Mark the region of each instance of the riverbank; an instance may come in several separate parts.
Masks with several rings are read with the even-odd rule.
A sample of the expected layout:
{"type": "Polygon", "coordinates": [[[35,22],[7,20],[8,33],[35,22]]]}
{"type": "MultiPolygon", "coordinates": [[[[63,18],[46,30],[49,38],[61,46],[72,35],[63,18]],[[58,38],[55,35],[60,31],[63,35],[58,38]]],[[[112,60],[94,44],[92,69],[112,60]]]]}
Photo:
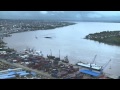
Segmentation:
{"type": "Polygon", "coordinates": [[[12,35],[10,34],[16,33],[29,31],[44,30],[48,30],[62,27],[77,24],[75,23],[69,22],[55,21],[46,21],[32,20],[10,20],[2,19],[1,21],[0,19],[0,24],[1,22],[0,27],[1,31],[0,32],[3,34],[1,35],[0,36],[1,37],[8,37],[12,35]]]}
{"type": "Polygon", "coordinates": [[[1,54],[0,57],[0,61],[1,61],[12,66],[13,66],[25,69],[26,70],[33,71],[37,73],[50,79],[56,79],[54,78],[61,79],[103,79],[101,78],[110,79],[106,76],[104,76],[104,73],[102,74],[98,77],[91,76],[87,74],[82,73],[79,71],[86,68],[82,68],[82,67],[71,64],[69,62],[67,63],[63,62],[62,60],[57,57],[52,58],[48,57],[48,58],[43,57],[43,56],[42,52],[38,52],[37,50],[37,52],[33,50],[26,50],[20,53],[16,52],[13,52],[5,54],[1,54]]]}
{"type": "Polygon", "coordinates": [[[8,43],[8,46],[14,48],[19,51],[23,50],[24,49],[28,46],[30,48],[33,48],[34,46],[34,49],[43,51],[43,52],[45,56],[48,54],[49,54],[49,50],[52,49],[53,53],[52,54],[56,56],[58,56],[58,50],[62,51],[61,52],[61,58],[63,58],[65,54],[69,56],[70,63],[74,64],[75,63],[80,60],[84,62],[91,62],[91,59],[92,61],[94,55],[96,54],[101,57],[97,58],[96,63],[99,65],[103,65],[106,61],[107,63],[108,59],[112,58],[113,63],[109,64],[111,67],[111,69],[110,70],[108,65],[106,69],[105,68],[105,72],[112,74],[120,75],[119,72],[119,54],[120,50],[119,47],[102,44],[96,43],[97,42],[82,39],[78,39],[78,38],[82,38],[86,35],[90,33],[98,32],[97,31],[98,29],[99,33],[101,30],[107,30],[109,26],[110,27],[112,27],[108,29],[112,30],[114,29],[119,30],[119,24],[116,25],[112,24],[108,25],[108,24],[103,25],[99,24],[96,25],[95,23],[92,24],[82,23],[79,24],[74,25],[76,26],[72,26],[72,25],[68,27],[52,30],[42,31],[41,30],[37,31],[34,33],[31,32],[14,34],[12,37],[4,38],[4,41],[8,43]],[[35,34],[37,36],[41,35],[50,36],[57,36],[56,39],[51,40],[42,38],[40,39],[36,39],[34,38],[35,34]],[[26,41],[30,41],[32,43],[26,43],[26,41]],[[25,46],[21,48],[22,44],[26,45],[25,46]],[[34,45],[30,46],[29,45],[33,44],[34,45]],[[26,40],[24,40],[24,37],[25,37],[26,40]],[[81,31],[81,35],[80,37],[80,33],[81,31]],[[68,33],[69,31],[69,34],[65,34],[68,33]],[[49,34],[51,35],[46,35],[49,34]],[[72,41],[70,40],[73,39],[72,41]],[[26,35],[27,33],[27,37],[26,35]],[[22,36],[23,38],[21,38],[22,36]],[[85,27],[86,26],[88,27],[85,27]],[[21,42],[23,43],[20,43],[21,42]],[[57,44],[54,44],[55,43],[57,44]]]}
{"type": "Polygon", "coordinates": [[[111,45],[115,45],[120,46],[120,31],[105,31],[98,33],[90,34],[85,37],[85,39],[88,39],[100,42],[101,43],[105,43],[111,45]]]}

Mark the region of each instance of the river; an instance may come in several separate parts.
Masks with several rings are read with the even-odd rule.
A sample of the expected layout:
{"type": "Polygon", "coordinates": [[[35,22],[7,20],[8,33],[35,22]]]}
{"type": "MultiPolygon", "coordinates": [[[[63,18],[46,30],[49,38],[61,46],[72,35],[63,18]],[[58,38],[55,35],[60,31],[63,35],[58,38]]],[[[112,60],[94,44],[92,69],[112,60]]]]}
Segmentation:
{"type": "Polygon", "coordinates": [[[79,61],[88,62],[92,62],[93,59],[96,54],[97,56],[95,62],[96,64],[104,66],[102,65],[106,64],[111,58],[112,61],[104,68],[104,72],[111,74],[120,75],[120,47],[118,46],[106,45],[108,44],[100,43],[95,41],[83,39],[85,36],[91,33],[102,32],[100,31],[105,31],[110,30],[108,31],[120,30],[120,23],[108,23],[90,22],[77,22],[77,24],[69,26],[49,30],[42,30],[25,32],[19,33],[15,33],[10,37],[6,37],[3,39],[7,44],[8,47],[13,48],[19,51],[23,51],[23,49],[30,48],[34,48],[35,50],[39,50],[43,53],[46,58],[47,54],[50,54],[50,48],[52,51],[52,55],[58,56],[59,58],[59,49],[60,51],[60,56],[62,60],[64,57],[64,56],[68,55],[68,56],[70,63],[74,64],[79,61]],[[49,38],[43,38],[46,37],[52,37],[51,39],[49,38]],[[36,37],[38,38],[35,38],[36,37]]]}

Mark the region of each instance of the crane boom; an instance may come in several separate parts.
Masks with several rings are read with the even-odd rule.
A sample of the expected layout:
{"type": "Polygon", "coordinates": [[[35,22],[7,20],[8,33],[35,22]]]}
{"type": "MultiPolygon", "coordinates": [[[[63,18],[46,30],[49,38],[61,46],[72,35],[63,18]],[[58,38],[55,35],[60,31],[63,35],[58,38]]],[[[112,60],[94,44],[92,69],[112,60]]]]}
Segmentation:
{"type": "Polygon", "coordinates": [[[97,55],[96,54],[92,62],[93,64],[95,60],[97,55]]]}
{"type": "Polygon", "coordinates": [[[102,67],[102,72],[104,70],[106,66],[110,63],[111,59],[103,66],[102,67]]]}
{"type": "Polygon", "coordinates": [[[60,49],[59,51],[59,59],[60,57],[60,49]]]}
{"type": "Polygon", "coordinates": [[[51,55],[52,57],[52,50],[50,48],[51,55]]]}

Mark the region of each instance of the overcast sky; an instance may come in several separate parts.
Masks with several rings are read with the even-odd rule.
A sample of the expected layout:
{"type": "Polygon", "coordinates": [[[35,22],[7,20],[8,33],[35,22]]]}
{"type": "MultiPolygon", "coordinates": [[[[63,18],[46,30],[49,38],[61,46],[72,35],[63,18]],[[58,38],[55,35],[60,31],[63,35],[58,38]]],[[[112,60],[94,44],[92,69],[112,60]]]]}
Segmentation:
{"type": "Polygon", "coordinates": [[[94,20],[105,21],[109,21],[113,20],[116,21],[120,21],[120,11],[0,11],[0,19],[35,19],[42,20],[40,19],[47,20],[78,20],[85,21],[83,20],[94,21],[92,20],[96,21],[94,20]]]}

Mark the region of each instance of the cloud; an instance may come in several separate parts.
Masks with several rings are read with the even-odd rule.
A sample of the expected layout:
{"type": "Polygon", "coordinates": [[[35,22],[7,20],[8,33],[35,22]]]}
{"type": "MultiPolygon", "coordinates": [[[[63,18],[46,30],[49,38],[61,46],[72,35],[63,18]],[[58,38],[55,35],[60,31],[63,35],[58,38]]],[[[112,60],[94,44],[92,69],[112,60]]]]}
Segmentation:
{"type": "Polygon", "coordinates": [[[102,16],[102,15],[95,13],[93,14],[89,14],[88,17],[91,18],[101,18],[102,16]]]}
{"type": "Polygon", "coordinates": [[[120,20],[120,11],[0,11],[0,18],[3,19],[38,19],[42,20],[40,19],[44,20],[42,19],[49,20],[78,20],[87,21],[85,20],[89,21],[92,20],[90,21],[95,20],[109,20],[107,21],[112,20],[120,20]]]}
{"type": "Polygon", "coordinates": [[[82,16],[79,14],[77,14],[76,17],[79,18],[82,16]]]}
{"type": "Polygon", "coordinates": [[[49,12],[45,11],[40,11],[41,14],[47,14],[49,12]]]}
{"type": "Polygon", "coordinates": [[[51,15],[56,15],[52,13],[51,15]]]}
{"type": "Polygon", "coordinates": [[[66,11],[53,11],[51,12],[60,13],[64,13],[66,11]]]}
{"type": "Polygon", "coordinates": [[[111,16],[120,16],[120,11],[96,11],[97,14],[108,17],[111,16]]]}

